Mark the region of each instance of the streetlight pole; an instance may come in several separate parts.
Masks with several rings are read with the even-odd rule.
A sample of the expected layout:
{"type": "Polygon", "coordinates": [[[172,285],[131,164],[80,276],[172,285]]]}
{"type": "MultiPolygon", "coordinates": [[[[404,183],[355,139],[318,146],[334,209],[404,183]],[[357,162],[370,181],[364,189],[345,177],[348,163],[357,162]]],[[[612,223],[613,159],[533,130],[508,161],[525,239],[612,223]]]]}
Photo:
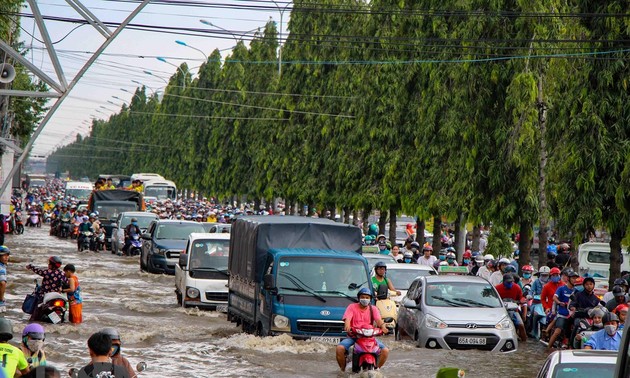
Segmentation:
{"type": "Polygon", "coordinates": [[[180,45],[190,48],[199,52],[204,56],[206,63],[208,60],[208,56],[200,49],[193,46],[189,45],[185,42],[180,40],[176,40],[175,42],[180,45]]]}
{"type": "Polygon", "coordinates": [[[235,34],[228,30],[224,28],[214,24],[213,23],[209,21],[204,19],[200,19],[199,22],[206,25],[218,28],[219,29],[224,31],[230,35],[234,38],[236,45],[241,40],[237,38],[235,34]]]}
{"type": "Polygon", "coordinates": [[[144,70],[143,72],[148,75],[155,77],[161,80],[167,85],[168,85],[168,81],[165,79],[159,76],[155,75],[150,71],[144,70]]]}
{"type": "Polygon", "coordinates": [[[183,83],[182,88],[185,89],[186,74],[181,67],[170,62],[163,57],[157,57],[156,59],[162,62],[170,65],[176,68],[182,73],[183,77],[183,83]]]}
{"type": "Polygon", "coordinates": [[[131,82],[147,88],[151,90],[152,94],[154,95],[156,91],[151,87],[143,83],[136,80],[131,80],[131,82]]]}
{"type": "Polygon", "coordinates": [[[275,0],[271,0],[276,6],[280,14],[279,38],[278,57],[278,73],[279,77],[281,77],[282,69],[281,70],[282,60],[282,35],[283,21],[283,17],[284,13],[291,4],[289,1],[284,7],[281,7],[275,0]]]}

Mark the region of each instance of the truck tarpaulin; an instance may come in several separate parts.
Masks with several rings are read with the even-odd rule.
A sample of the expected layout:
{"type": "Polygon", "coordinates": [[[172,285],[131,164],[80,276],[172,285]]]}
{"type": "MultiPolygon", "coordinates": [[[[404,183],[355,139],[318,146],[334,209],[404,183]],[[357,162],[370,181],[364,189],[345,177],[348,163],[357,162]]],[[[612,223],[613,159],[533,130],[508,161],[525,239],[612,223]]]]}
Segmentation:
{"type": "Polygon", "coordinates": [[[146,209],[142,193],[136,192],[131,190],[115,189],[110,190],[103,190],[93,191],[88,204],[88,208],[92,211],[95,201],[133,201],[139,205],[139,211],[144,211],[146,209]]]}
{"type": "Polygon", "coordinates": [[[252,216],[239,218],[233,224],[231,230],[229,262],[229,270],[231,275],[236,275],[249,280],[261,281],[267,252],[271,249],[286,248],[294,248],[351,251],[361,254],[362,250],[362,231],[357,227],[325,219],[290,216],[252,216]]]}

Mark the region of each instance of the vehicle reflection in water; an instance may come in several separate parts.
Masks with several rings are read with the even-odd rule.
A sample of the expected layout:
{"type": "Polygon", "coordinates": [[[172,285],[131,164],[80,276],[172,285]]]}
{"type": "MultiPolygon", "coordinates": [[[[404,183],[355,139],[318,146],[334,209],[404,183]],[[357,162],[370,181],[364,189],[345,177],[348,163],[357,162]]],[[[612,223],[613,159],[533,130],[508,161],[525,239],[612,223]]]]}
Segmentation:
{"type": "MultiPolygon", "coordinates": [[[[46,325],[46,349],[48,361],[62,371],[83,366],[89,361],[86,343],[90,334],[106,327],[117,327],[123,339],[123,351],[133,366],[142,361],[147,362],[147,370],[138,377],[307,377],[340,376],[334,357],[334,346],[308,341],[297,341],[285,336],[260,338],[240,333],[240,329],[227,321],[224,314],[177,307],[174,291],[174,277],[139,272],[137,258],[115,256],[109,253],[77,253],[75,244],[49,236],[47,226],[40,229],[30,229],[22,236],[6,236],[6,244],[12,249],[7,293],[8,311],[7,315],[14,323],[14,334],[19,335],[27,322],[28,316],[20,311],[21,302],[32,288],[33,275],[25,270],[24,266],[29,263],[42,266],[50,255],[59,255],[65,263],[75,263],[84,295],[83,324],[46,325]]],[[[468,377],[501,377],[528,378],[534,376],[546,357],[543,346],[535,341],[520,344],[517,353],[501,354],[476,351],[453,351],[418,349],[409,341],[395,342],[392,335],[381,338],[391,350],[390,358],[382,372],[385,377],[434,377],[439,367],[456,366],[465,369],[468,377]]]]}

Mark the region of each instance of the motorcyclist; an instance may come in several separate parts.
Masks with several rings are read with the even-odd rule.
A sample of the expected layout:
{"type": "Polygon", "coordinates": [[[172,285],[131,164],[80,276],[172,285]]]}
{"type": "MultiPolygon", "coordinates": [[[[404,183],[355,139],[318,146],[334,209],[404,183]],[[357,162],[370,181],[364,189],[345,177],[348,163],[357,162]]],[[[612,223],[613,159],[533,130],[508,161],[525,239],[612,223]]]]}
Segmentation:
{"type": "Polygon", "coordinates": [[[46,366],[46,356],[44,351],[45,331],[44,327],[37,323],[30,323],[23,329],[22,334],[21,350],[24,354],[31,369],[40,366],[46,366]]]}
{"type": "MultiPolygon", "coordinates": [[[[501,298],[511,300],[520,306],[525,302],[520,286],[514,283],[514,275],[510,273],[503,274],[502,282],[495,287],[501,298]]],[[[524,325],[523,318],[519,312],[515,311],[510,314],[514,325],[517,329],[521,341],[526,341],[527,337],[524,325]]]]}
{"type": "Polygon", "coordinates": [[[447,262],[449,266],[459,266],[459,265],[456,260],[456,254],[453,252],[448,252],[446,256],[446,262],[447,262]]]}
{"type": "MultiPolygon", "coordinates": [[[[628,284],[626,280],[622,278],[619,278],[614,281],[613,287],[615,286],[619,286],[623,288],[625,293],[629,292],[628,291],[628,284]]],[[[611,291],[606,292],[603,297],[603,301],[606,303],[612,299],[614,299],[614,296],[611,289],[611,291]]],[[[626,293],[626,300],[628,300],[628,296],[626,293]]]]}
{"type": "Polygon", "coordinates": [[[468,267],[469,271],[470,272],[472,268],[471,261],[472,263],[472,253],[468,250],[467,250],[463,253],[462,258],[462,266],[464,266],[468,267]]]}
{"type": "Polygon", "coordinates": [[[626,295],[625,294],[624,290],[621,286],[617,285],[618,286],[613,286],[612,293],[614,298],[605,303],[607,304],[605,306],[609,312],[611,312],[620,304],[627,303],[626,295]]]}
{"type": "Polygon", "coordinates": [[[521,287],[522,288],[526,286],[526,285],[530,285],[530,292],[531,290],[531,286],[533,282],[532,276],[533,272],[533,266],[529,265],[524,265],[521,270],[522,272],[522,276],[519,283],[521,287]]]}
{"type": "Polygon", "coordinates": [[[422,247],[423,256],[419,258],[416,262],[421,265],[429,266],[433,266],[436,263],[437,259],[433,254],[432,256],[433,249],[430,245],[426,245],[422,247]]]}
{"type": "Polygon", "coordinates": [[[600,330],[593,334],[585,344],[583,349],[608,350],[612,350],[617,351],[619,348],[621,340],[621,333],[618,329],[619,319],[614,313],[608,313],[603,316],[604,329],[600,330]]]}
{"type": "Polygon", "coordinates": [[[435,261],[433,265],[433,266],[436,270],[440,266],[440,262],[446,262],[446,256],[447,252],[445,249],[441,249],[439,252],[438,260],[435,261]]]}
{"type": "Polygon", "coordinates": [[[108,327],[101,330],[100,332],[109,335],[112,341],[112,352],[110,356],[111,360],[114,365],[118,365],[124,368],[128,373],[130,378],[135,378],[137,375],[129,362],[126,357],[123,356],[121,350],[121,344],[122,346],[121,338],[119,332],[114,328],[108,327]]]}
{"type": "Polygon", "coordinates": [[[547,254],[547,266],[551,269],[556,268],[560,268],[558,264],[555,261],[555,260],[557,256],[557,252],[553,251],[548,251],[547,254]]]}
{"type": "Polygon", "coordinates": [[[371,279],[372,284],[374,292],[379,293],[379,286],[386,285],[389,290],[396,292],[397,295],[401,295],[401,292],[395,289],[390,279],[386,277],[387,266],[384,262],[380,261],[374,265],[374,275],[371,279]]]}
{"type": "Polygon", "coordinates": [[[11,321],[5,317],[0,317],[0,351],[2,354],[2,363],[0,366],[1,371],[0,376],[7,377],[14,377],[18,371],[23,375],[28,373],[30,370],[26,359],[23,352],[18,348],[8,343],[13,337],[13,329],[11,321]]]}
{"type": "Polygon", "coordinates": [[[492,263],[494,259],[494,257],[490,254],[486,254],[483,258],[484,262],[484,266],[480,267],[478,271],[477,272],[477,276],[479,276],[487,280],[489,280],[491,273],[492,275],[492,271],[488,265],[492,263]]]}
{"type": "Polygon", "coordinates": [[[134,235],[138,235],[138,237],[141,233],[141,230],[138,225],[138,219],[134,217],[131,220],[130,224],[125,227],[124,231],[125,243],[122,249],[124,253],[127,253],[127,251],[131,244],[132,238],[133,240],[134,235]]]}
{"type": "MultiPolygon", "coordinates": [[[[51,292],[57,292],[61,293],[63,286],[67,285],[67,279],[64,273],[60,268],[62,264],[62,260],[57,256],[51,256],[48,261],[48,268],[41,268],[35,267],[29,264],[25,268],[43,277],[40,289],[37,294],[37,301],[38,305],[42,303],[45,294],[51,292]]],[[[41,307],[37,306],[30,319],[32,321],[39,321],[41,314],[41,307]]]]}
{"type": "Polygon", "coordinates": [[[549,275],[550,269],[546,266],[541,266],[537,273],[538,277],[532,284],[530,294],[533,299],[530,310],[531,314],[531,321],[528,330],[534,338],[539,339],[540,337],[538,323],[544,326],[547,324],[547,319],[545,311],[542,305],[541,296],[543,290],[543,286],[549,281],[549,275]]]}
{"type": "Polygon", "coordinates": [[[86,237],[85,232],[93,232],[93,228],[88,216],[83,216],[82,218],[82,222],[79,226],[79,235],[77,239],[77,245],[79,251],[81,247],[81,245],[86,237]]]}
{"type": "Polygon", "coordinates": [[[554,321],[555,325],[553,329],[553,333],[550,337],[548,347],[548,349],[553,348],[556,340],[565,332],[569,330],[570,320],[573,314],[570,310],[570,300],[574,290],[575,283],[579,276],[576,272],[571,271],[566,273],[569,278],[565,285],[558,287],[554,295],[553,300],[556,305],[556,317],[554,321]]]}
{"type": "Polygon", "coordinates": [[[413,255],[412,260],[413,258],[414,262],[419,263],[419,261],[422,257],[419,243],[416,241],[414,241],[410,243],[410,249],[413,255]]]}
{"type": "Polygon", "coordinates": [[[570,255],[570,251],[569,246],[567,243],[561,243],[558,247],[558,251],[559,253],[556,258],[555,262],[557,263],[560,268],[564,268],[569,266],[570,255]]]}
{"type": "Polygon", "coordinates": [[[614,313],[618,316],[620,320],[619,329],[620,331],[624,329],[626,319],[629,307],[627,303],[625,304],[621,304],[616,307],[613,312],[614,313]]]}
{"type": "Polygon", "coordinates": [[[584,333],[585,332],[600,331],[604,326],[602,320],[603,315],[605,314],[605,310],[600,307],[589,309],[588,314],[588,318],[584,318],[580,319],[576,327],[575,336],[573,339],[573,349],[580,349],[582,342],[586,342],[588,339],[584,333]]]}
{"type": "Polygon", "coordinates": [[[504,273],[506,268],[510,263],[509,259],[505,258],[501,258],[498,262],[497,266],[497,270],[490,275],[489,281],[494,287],[502,282],[504,273]]]}
{"type": "Polygon", "coordinates": [[[472,268],[471,267],[470,275],[477,276],[479,271],[483,266],[484,268],[484,261],[483,256],[479,255],[478,254],[475,258],[474,256],[474,264],[472,268]]]}
{"type": "Polygon", "coordinates": [[[385,240],[382,240],[378,242],[378,245],[379,253],[382,254],[386,255],[389,254],[389,250],[387,248],[387,244],[385,240]]]}
{"type": "Polygon", "coordinates": [[[406,251],[404,254],[404,258],[402,262],[407,264],[411,264],[415,263],[413,261],[412,255],[413,256],[411,252],[410,251],[406,251]]]}
{"type": "MultiPolygon", "coordinates": [[[[368,324],[373,326],[374,324],[382,330],[383,334],[387,334],[388,331],[384,323],[376,306],[371,306],[372,292],[367,288],[361,288],[357,295],[359,303],[353,303],[348,306],[343,317],[345,331],[350,334],[354,328],[361,328],[368,324]]],[[[345,371],[346,365],[346,355],[349,351],[350,347],[356,342],[356,339],[349,336],[336,346],[336,358],[341,371],[345,371]]],[[[378,368],[382,367],[388,358],[389,350],[380,340],[376,340],[381,351],[379,357],[378,368]]]]}

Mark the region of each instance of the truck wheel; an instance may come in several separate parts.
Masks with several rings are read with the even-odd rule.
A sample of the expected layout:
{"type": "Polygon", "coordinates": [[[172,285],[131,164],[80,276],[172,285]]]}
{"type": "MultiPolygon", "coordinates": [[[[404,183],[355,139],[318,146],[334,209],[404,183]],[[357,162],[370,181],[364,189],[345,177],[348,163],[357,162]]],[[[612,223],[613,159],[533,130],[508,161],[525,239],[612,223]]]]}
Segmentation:
{"type": "Polygon", "coordinates": [[[398,326],[397,324],[394,330],[394,339],[395,341],[399,341],[401,340],[401,336],[400,331],[398,326]]]}
{"type": "Polygon", "coordinates": [[[182,306],[183,301],[182,296],[180,293],[176,292],[176,294],[177,302],[178,306],[182,306]]]}

